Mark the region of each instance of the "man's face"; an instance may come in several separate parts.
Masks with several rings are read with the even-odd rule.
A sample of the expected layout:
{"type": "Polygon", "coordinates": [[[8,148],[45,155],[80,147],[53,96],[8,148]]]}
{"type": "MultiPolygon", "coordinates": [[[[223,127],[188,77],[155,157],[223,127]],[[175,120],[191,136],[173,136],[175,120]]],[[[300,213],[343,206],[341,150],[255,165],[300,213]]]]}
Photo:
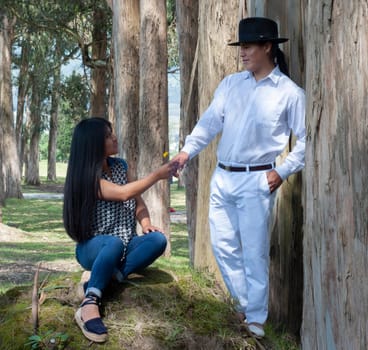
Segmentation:
{"type": "Polygon", "coordinates": [[[245,43],[241,44],[240,51],[240,56],[244,65],[245,69],[252,72],[256,72],[260,70],[267,64],[270,59],[270,55],[269,55],[271,48],[271,44],[269,43],[262,44],[256,43],[245,43]]]}

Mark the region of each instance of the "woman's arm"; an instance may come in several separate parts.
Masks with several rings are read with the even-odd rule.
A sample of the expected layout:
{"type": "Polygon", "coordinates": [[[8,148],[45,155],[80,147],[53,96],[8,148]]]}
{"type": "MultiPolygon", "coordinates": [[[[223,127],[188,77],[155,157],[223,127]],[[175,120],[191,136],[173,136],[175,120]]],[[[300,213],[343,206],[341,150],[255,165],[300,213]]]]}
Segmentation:
{"type": "Polygon", "coordinates": [[[136,181],[130,182],[124,185],[118,185],[110,182],[103,179],[100,180],[100,191],[99,198],[104,200],[113,201],[125,201],[130,199],[136,197],[144,192],[158,181],[160,180],[167,179],[173,175],[176,171],[177,164],[174,162],[170,162],[165,164],[159,168],[142,179],[136,181]]]}
{"type": "Polygon", "coordinates": [[[148,210],[144,201],[140,195],[139,195],[135,197],[136,201],[136,217],[139,223],[142,228],[142,231],[144,234],[155,231],[159,231],[162,232],[162,230],[152,225],[151,222],[148,210]]]}

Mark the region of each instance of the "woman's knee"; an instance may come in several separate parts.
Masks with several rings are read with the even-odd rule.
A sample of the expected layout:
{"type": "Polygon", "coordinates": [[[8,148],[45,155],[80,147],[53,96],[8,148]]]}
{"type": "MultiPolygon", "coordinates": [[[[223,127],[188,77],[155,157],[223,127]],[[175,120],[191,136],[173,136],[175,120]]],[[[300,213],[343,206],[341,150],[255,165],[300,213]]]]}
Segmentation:
{"type": "Polygon", "coordinates": [[[153,232],[149,233],[149,236],[152,241],[152,244],[159,250],[163,252],[166,248],[167,244],[167,240],[164,234],[158,231],[153,232]]]}
{"type": "Polygon", "coordinates": [[[119,254],[123,252],[124,247],[124,243],[123,242],[119,237],[115,236],[109,236],[109,238],[105,243],[106,246],[108,250],[115,253],[115,254],[119,254]]]}

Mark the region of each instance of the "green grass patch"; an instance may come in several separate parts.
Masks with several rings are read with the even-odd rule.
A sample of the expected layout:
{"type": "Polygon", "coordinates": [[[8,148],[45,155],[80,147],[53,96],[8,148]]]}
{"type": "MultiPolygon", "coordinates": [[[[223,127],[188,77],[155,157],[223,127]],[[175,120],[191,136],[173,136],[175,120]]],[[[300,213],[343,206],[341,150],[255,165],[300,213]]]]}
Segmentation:
{"type": "Polygon", "coordinates": [[[3,223],[20,229],[29,232],[47,233],[51,235],[52,241],[56,238],[59,239],[66,236],[62,221],[62,207],[63,203],[62,200],[31,200],[13,199],[15,198],[7,200],[3,209],[3,223]]]}
{"type": "Polygon", "coordinates": [[[173,208],[177,211],[183,211],[186,209],[185,196],[185,188],[181,187],[178,187],[177,182],[175,182],[170,185],[170,206],[173,208]]]}

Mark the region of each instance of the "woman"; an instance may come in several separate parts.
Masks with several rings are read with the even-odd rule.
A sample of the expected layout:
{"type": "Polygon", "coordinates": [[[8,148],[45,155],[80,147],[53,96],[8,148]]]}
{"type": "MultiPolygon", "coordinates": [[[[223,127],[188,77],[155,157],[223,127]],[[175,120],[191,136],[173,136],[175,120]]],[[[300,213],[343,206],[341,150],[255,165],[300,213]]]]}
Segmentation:
{"type": "Polygon", "coordinates": [[[240,46],[240,56],[246,70],[225,77],[217,89],[212,102],[188,137],[180,153],[173,159],[179,163],[179,169],[206,147],[218,133],[222,133],[217,151],[218,165],[212,177],[209,216],[212,248],[225,283],[231,295],[237,302],[237,311],[255,337],[265,336],[264,326],[268,313],[268,300],[269,244],[268,225],[274,202],[276,190],[289,175],[301,170],[304,166],[305,140],[305,100],[304,91],[289,78],[284,56],[277,45],[289,39],[279,37],[277,24],[269,18],[251,17],[239,21],[239,41],[229,45],[240,46]],[[288,143],[291,130],[297,137],[296,145],[283,162],[276,166],[275,161],[288,143]]]}
{"type": "Polygon", "coordinates": [[[64,226],[69,236],[77,242],[76,251],[76,258],[83,268],[91,271],[90,279],[85,285],[85,297],[75,315],[76,321],[85,336],[95,342],[104,342],[107,338],[107,330],[100,317],[99,304],[104,289],[112,278],[122,281],[131,273],[148,266],[164,252],[166,245],[166,239],[159,229],[151,224],[149,214],[145,204],[140,195],[159,180],[168,179],[175,170],[175,163],[167,163],[141,180],[130,181],[127,163],[122,159],[110,157],[118,152],[118,145],[110,123],[102,118],[92,118],[81,121],[75,128],[72,140],[71,149],[65,185],[63,214],[64,226]],[[143,234],[138,236],[136,232],[136,219],[141,224],[143,234]]]}

